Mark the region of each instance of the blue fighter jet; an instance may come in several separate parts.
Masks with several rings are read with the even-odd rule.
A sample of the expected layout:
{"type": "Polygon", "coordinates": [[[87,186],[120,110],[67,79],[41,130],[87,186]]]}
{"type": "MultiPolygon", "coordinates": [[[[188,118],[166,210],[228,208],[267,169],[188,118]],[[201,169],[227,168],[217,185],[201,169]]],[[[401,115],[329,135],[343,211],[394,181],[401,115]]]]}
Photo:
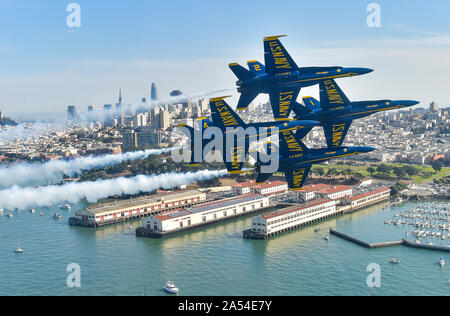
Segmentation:
{"type": "MultiPolygon", "coordinates": [[[[320,89],[320,102],[311,97],[303,97],[305,107],[295,102],[292,106],[293,110],[296,115],[297,119],[313,120],[321,122],[321,126],[323,126],[328,147],[333,148],[340,147],[345,139],[353,120],[365,117],[379,112],[410,107],[418,104],[420,102],[409,100],[397,100],[399,101],[385,100],[367,101],[351,102],[332,78],[321,82],[319,85],[320,89]]],[[[303,138],[309,131],[306,129],[300,132],[299,137],[303,138]]]]}
{"type": "Polygon", "coordinates": [[[284,121],[289,120],[292,103],[296,101],[301,88],[315,85],[323,80],[356,76],[366,74],[372,72],[372,69],[362,68],[324,67],[305,67],[299,68],[278,39],[284,36],[274,36],[264,38],[265,66],[257,61],[248,61],[249,70],[236,63],[229,64],[229,67],[238,78],[237,82],[238,90],[241,94],[238,104],[238,110],[244,110],[261,93],[269,94],[275,120],[280,121],[284,121]]]}
{"type": "Polygon", "coordinates": [[[210,105],[212,116],[212,122],[206,118],[198,118],[200,128],[197,131],[192,127],[185,125],[178,125],[186,128],[191,141],[191,157],[190,162],[191,166],[197,166],[204,158],[204,150],[207,144],[213,140],[214,136],[210,139],[205,139],[203,136],[206,130],[211,127],[216,127],[222,131],[223,139],[223,148],[218,148],[221,152],[225,164],[230,174],[237,174],[241,172],[252,141],[260,137],[267,137],[271,136],[273,127],[277,131],[287,131],[310,130],[320,122],[315,121],[299,121],[277,122],[245,123],[227,103],[224,99],[228,97],[220,97],[210,99],[210,105]],[[236,137],[236,143],[227,142],[226,134],[232,135],[234,132],[236,137]],[[238,138],[245,140],[240,143],[237,142],[238,138]],[[196,138],[196,133],[201,136],[196,138]]]}
{"type": "MultiPolygon", "coordinates": [[[[376,149],[371,147],[339,147],[332,150],[326,149],[308,149],[298,136],[291,131],[281,131],[279,134],[279,149],[273,145],[270,146],[270,151],[279,151],[279,167],[278,171],[284,173],[290,189],[296,191],[302,188],[306,181],[313,164],[318,164],[333,159],[371,152],[376,149]]],[[[268,173],[263,171],[262,166],[270,164],[258,162],[257,167],[258,176],[256,182],[262,183],[269,179],[273,173],[268,173]]]]}

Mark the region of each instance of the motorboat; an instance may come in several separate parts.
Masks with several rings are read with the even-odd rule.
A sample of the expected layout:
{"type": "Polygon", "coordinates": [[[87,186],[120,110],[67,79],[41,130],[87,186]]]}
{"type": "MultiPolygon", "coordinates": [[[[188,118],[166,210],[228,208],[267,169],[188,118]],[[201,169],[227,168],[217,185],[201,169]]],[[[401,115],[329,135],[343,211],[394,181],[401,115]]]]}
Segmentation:
{"type": "Polygon", "coordinates": [[[441,257],[439,263],[442,268],[445,264],[445,261],[443,257],[441,257]]]}
{"type": "Polygon", "coordinates": [[[61,206],[60,205],[60,209],[70,211],[71,210],[71,206],[69,204],[65,204],[61,206]]]}
{"type": "Polygon", "coordinates": [[[400,260],[399,259],[391,258],[389,261],[389,263],[396,264],[400,264],[400,260]]]}
{"type": "Polygon", "coordinates": [[[36,212],[36,210],[32,208],[29,210],[31,214],[37,213],[36,212]]]}
{"type": "Polygon", "coordinates": [[[14,217],[12,213],[8,213],[6,216],[10,218],[13,218],[14,217]]]}
{"type": "Polygon", "coordinates": [[[62,215],[58,213],[55,213],[53,217],[53,218],[58,219],[62,219],[62,215]]]}
{"type": "Polygon", "coordinates": [[[329,241],[330,239],[330,237],[329,236],[326,236],[325,235],[324,240],[329,241]]]}
{"type": "Polygon", "coordinates": [[[165,291],[171,294],[178,294],[179,290],[173,283],[172,281],[168,281],[164,288],[165,291]]]}
{"type": "Polygon", "coordinates": [[[320,232],[321,229],[319,228],[317,228],[313,231],[317,233],[320,232]]]}
{"type": "Polygon", "coordinates": [[[16,253],[23,253],[24,252],[20,245],[20,241],[18,244],[18,247],[13,251],[16,253]]]}

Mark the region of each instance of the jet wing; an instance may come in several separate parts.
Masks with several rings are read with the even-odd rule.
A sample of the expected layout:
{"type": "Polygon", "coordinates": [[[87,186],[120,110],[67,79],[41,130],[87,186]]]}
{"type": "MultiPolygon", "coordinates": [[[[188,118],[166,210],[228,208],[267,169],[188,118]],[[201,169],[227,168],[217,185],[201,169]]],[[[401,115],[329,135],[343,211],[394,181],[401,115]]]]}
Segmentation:
{"type": "Polygon", "coordinates": [[[285,36],[273,36],[264,38],[264,42],[265,64],[267,73],[273,75],[292,72],[298,70],[298,67],[279,40],[280,38],[285,36]]]}
{"type": "Polygon", "coordinates": [[[329,148],[340,147],[344,141],[347,134],[351,125],[352,121],[347,121],[341,120],[343,121],[333,121],[329,123],[324,123],[324,131],[327,144],[329,148]]]}
{"type": "Polygon", "coordinates": [[[292,89],[284,88],[277,88],[279,89],[274,89],[269,93],[271,105],[273,112],[274,117],[276,121],[284,121],[288,120],[292,110],[292,106],[296,101],[300,92],[300,88],[290,88],[292,89]]]}
{"type": "Polygon", "coordinates": [[[307,165],[307,166],[288,168],[285,172],[286,179],[288,183],[289,189],[294,190],[301,190],[301,189],[305,183],[310,171],[312,166],[311,165],[307,165]]]}

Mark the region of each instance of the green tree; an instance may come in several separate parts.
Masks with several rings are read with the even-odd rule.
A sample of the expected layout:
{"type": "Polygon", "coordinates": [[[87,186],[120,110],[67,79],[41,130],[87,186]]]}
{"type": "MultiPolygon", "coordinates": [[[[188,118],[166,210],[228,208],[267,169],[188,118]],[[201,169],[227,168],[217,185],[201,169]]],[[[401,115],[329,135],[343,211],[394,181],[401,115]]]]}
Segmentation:
{"type": "Polygon", "coordinates": [[[401,167],[396,167],[398,166],[394,167],[393,168],[393,173],[399,178],[403,177],[404,175],[405,177],[405,172],[403,168],[401,167]]]}
{"type": "Polygon", "coordinates": [[[440,172],[442,169],[444,165],[442,162],[438,161],[434,161],[432,164],[432,167],[436,173],[440,172]]]}
{"type": "Polygon", "coordinates": [[[376,171],[373,167],[368,167],[367,169],[367,173],[368,171],[371,175],[372,177],[373,175],[376,171]]]}
{"type": "Polygon", "coordinates": [[[412,177],[419,174],[420,172],[420,170],[413,166],[407,165],[403,167],[404,172],[410,177],[410,180],[412,180],[412,177]]]}

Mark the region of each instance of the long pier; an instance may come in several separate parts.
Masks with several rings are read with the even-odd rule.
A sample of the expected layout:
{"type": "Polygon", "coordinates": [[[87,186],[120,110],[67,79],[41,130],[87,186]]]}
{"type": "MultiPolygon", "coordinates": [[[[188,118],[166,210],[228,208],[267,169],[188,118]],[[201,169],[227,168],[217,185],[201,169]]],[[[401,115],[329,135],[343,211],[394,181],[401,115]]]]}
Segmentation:
{"type": "Polygon", "coordinates": [[[371,244],[360,240],[351,236],[345,234],[332,229],[330,229],[330,234],[341,238],[366,248],[372,249],[397,246],[402,245],[403,245],[403,240],[387,242],[379,243],[375,243],[371,244]]]}
{"type": "Polygon", "coordinates": [[[330,229],[330,234],[336,236],[365,248],[372,249],[391,247],[398,246],[404,246],[423,249],[429,250],[450,252],[450,246],[445,246],[431,245],[420,243],[416,243],[403,239],[398,241],[394,241],[378,243],[373,243],[371,244],[348,235],[333,229],[330,229]]]}

